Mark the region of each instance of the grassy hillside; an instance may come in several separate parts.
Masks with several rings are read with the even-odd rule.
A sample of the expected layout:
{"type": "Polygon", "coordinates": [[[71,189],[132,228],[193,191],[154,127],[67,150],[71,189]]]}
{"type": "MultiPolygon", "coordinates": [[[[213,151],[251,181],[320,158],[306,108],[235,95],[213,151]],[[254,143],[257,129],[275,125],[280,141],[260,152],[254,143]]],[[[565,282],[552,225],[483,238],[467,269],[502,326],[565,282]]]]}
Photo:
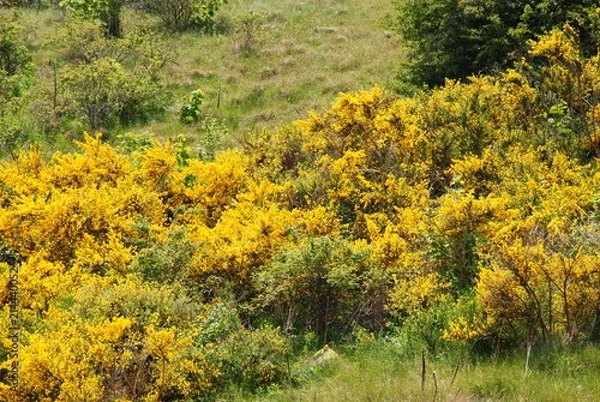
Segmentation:
{"type": "MultiPolygon", "coordinates": [[[[128,132],[154,135],[161,139],[183,135],[193,144],[197,141],[202,124],[184,125],[179,122],[179,108],[193,90],[202,89],[207,97],[201,111],[203,117],[210,120],[226,138],[225,143],[230,145],[252,131],[266,127],[275,127],[306,116],[309,110],[325,110],[340,92],[369,88],[376,84],[387,88],[403,56],[396,35],[385,26],[388,15],[394,9],[388,0],[377,0],[368,2],[329,0],[299,2],[270,0],[250,1],[231,0],[216,14],[217,32],[209,35],[198,32],[167,33],[166,43],[175,55],[164,75],[169,106],[166,114],[146,123],[132,127],[113,128],[111,133],[128,132]]],[[[64,14],[57,11],[23,9],[22,23],[37,75],[48,86],[52,85],[53,72],[50,64],[62,50],[53,42],[64,22],[64,14]]],[[[159,23],[147,15],[127,9],[124,15],[125,33],[140,25],[159,23]]],[[[86,129],[85,125],[69,124],[70,137],[79,138],[77,132],[86,129]]],[[[53,140],[62,142],[60,135],[53,140]]]]}
{"type": "MultiPolygon", "coordinates": [[[[386,87],[402,56],[396,37],[383,26],[386,13],[391,12],[391,3],[385,0],[365,1],[322,0],[318,1],[261,0],[257,1],[233,1],[223,9],[218,17],[229,31],[223,35],[203,36],[188,33],[172,39],[180,55],[176,65],[172,67],[172,87],[175,93],[183,96],[193,89],[202,88],[207,95],[205,112],[226,123],[234,132],[241,134],[262,126],[277,126],[305,116],[310,109],[323,110],[331,103],[339,92],[370,88],[374,83],[386,87]],[[261,24],[256,30],[244,27],[242,22],[251,12],[257,14],[261,24]],[[248,35],[253,37],[244,52],[248,35]]],[[[160,134],[170,131],[167,124],[150,128],[160,134]]]]}

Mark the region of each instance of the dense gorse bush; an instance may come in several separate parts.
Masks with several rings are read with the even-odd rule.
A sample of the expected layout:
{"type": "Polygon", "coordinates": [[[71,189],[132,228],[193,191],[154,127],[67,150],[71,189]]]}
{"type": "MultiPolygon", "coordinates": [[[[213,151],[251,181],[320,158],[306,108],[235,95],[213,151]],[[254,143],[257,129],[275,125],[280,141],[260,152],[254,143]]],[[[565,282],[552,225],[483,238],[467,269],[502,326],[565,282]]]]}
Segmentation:
{"type": "MultiPolygon", "coordinates": [[[[577,31],[567,25],[530,43],[529,55],[511,70],[462,82],[447,81],[443,87],[400,100],[380,88],[339,95],[328,110],[278,129],[249,134],[240,147],[196,158],[181,139],[164,143],[130,139],[125,154],[98,136],[86,135],[77,144],[79,151],[44,155],[35,145],[0,163],[0,323],[0,337],[10,339],[12,328],[18,327],[18,359],[10,342],[0,344],[0,399],[15,401],[204,400],[234,383],[251,392],[294,377],[289,360],[296,350],[374,331],[403,330],[436,355],[452,344],[501,351],[512,345],[569,345],[597,338],[600,297],[600,223],[598,215],[600,87],[599,55],[585,56],[577,31]],[[20,394],[11,389],[11,370],[18,361],[20,394]],[[13,303],[17,281],[18,303],[13,303]]],[[[70,49],[70,79],[120,73],[114,50],[129,43],[127,35],[88,55],[70,49]]],[[[108,75],[118,91],[126,89],[125,81],[108,75]]]]}

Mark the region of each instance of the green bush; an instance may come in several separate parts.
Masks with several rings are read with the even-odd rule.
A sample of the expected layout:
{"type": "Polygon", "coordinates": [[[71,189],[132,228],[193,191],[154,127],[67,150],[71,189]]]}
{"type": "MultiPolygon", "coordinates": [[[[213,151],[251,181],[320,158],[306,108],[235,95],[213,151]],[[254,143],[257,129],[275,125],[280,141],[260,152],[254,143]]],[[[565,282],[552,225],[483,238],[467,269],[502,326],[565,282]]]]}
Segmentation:
{"type": "Polygon", "coordinates": [[[445,78],[457,79],[480,73],[487,73],[507,67],[526,53],[528,41],[553,28],[560,28],[566,22],[577,28],[588,52],[593,52],[598,42],[598,23],[597,2],[591,0],[563,1],[557,2],[549,0],[515,0],[509,1],[487,0],[462,1],[456,0],[396,0],[395,4],[398,12],[397,29],[411,45],[410,61],[408,67],[408,80],[415,84],[442,85],[445,78]]]}
{"type": "Polygon", "coordinates": [[[371,260],[368,252],[354,249],[348,242],[321,237],[309,239],[296,247],[284,248],[275,256],[273,261],[254,277],[259,294],[256,303],[267,316],[275,317],[286,331],[292,333],[303,333],[314,331],[324,343],[350,332],[355,324],[373,327],[377,325],[373,318],[386,283],[386,273],[371,260]]]}
{"type": "Polygon", "coordinates": [[[0,149],[4,152],[11,153],[27,139],[26,119],[21,115],[24,108],[24,101],[23,97],[32,83],[32,79],[29,51],[22,40],[23,34],[22,29],[19,25],[19,13],[9,14],[1,11],[0,16],[0,149]]]}
{"type": "Polygon", "coordinates": [[[250,11],[239,14],[234,20],[234,27],[233,29],[235,45],[235,50],[245,56],[249,56],[255,53],[259,41],[259,37],[262,32],[263,31],[267,16],[264,12],[250,11]]]}
{"type": "Polygon", "coordinates": [[[135,258],[134,269],[141,273],[145,280],[160,283],[172,283],[186,276],[185,268],[190,261],[194,246],[187,238],[184,231],[173,231],[169,235],[164,243],[155,244],[140,251],[135,258]]]}
{"type": "Polygon", "coordinates": [[[227,4],[228,0],[194,0],[194,11],[191,20],[194,25],[203,30],[209,32],[214,30],[216,25],[215,18],[216,13],[223,5],[227,4]]]}
{"type": "Polygon", "coordinates": [[[255,329],[249,329],[243,326],[236,308],[230,303],[217,301],[212,304],[206,317],[197,327],[197,332],[194,338],[198,346],[204,350],[208,361],[218,367],[220,374],[219,380],[221,389],[234,384],[245,390],[254,391],[274,383],[280,382],[289,374],[287,368],[288,343],[277,328],[266,326],[255,329]]]}
{"type": "Polygon", "coordinates": [[[121,11],[124,5],[124,0],[62,0],[59,5],[77,16],[84,19],[99,19],[104,25],[106,38],[117,38],[122,36],[122,32],[121,11]]]}
{"type": "Polygon", "coordinates": [[[55,99],[60,96],[60,102],[66,116],[76,119],[84,120],[91,129],[114,126],[120,124],[126,126],[138,121],[142,121],[161,113],[166,103],[164,89],[161,80],[161,72],[172,59],[172,55],[159,36],[153,34],[143,27],[130,31],[126,37],[110,40],[104,39],[99,24],[77,21],[69,21],[63,27],[56,40],[56,45],[63,49],[62,58],[65,62],[57,72],[60,88],[55,88],[46,97],[55,99]]]}
{"type": "Polygon", "coordinates": [[[211,161],[215,159],[216,152],[223,144],[223,140],[230,134],[224,123],[211,117],[205,117],[202,121],[199,140],[199,156],[201,160],[211,161]]]}
{"type": "Polygon", "coordinates": [[[10,7],[29,7],[39,9],[45,8],[56,5],[61,1],[59,0],[2,0],[0,3],[0,8],[3,7],[7,8],[10,7]]]}
{"type": "Polygon", "coordinates": [[[203,91],[198,89],[191,92],[189,96],[188,102],[183,104],[180,109],[180,118],[183,123],[188,123],[197,122],[199,118],[200,113],[199,108],[204,101],[205,95],[203,91]]]}
{"type": "Polygon", "coordinates": [[[161,0],[138,0],[139,7],[146,11],[159,17],[166,27],[172,30],[184,30],[193,24],[205,28],[212,24],[214,15],[221,6],[226,3],[226,0],[169,0],[165,1],[161,0]]]}
{"type": "Polygon", "coordinates": [[[68,109],[73,118],[84,117],[90,128],[95,129],[113,125],[120,122],[126,125],[137,118],[143,118],[152,111],[160,109],[153,98],[160,93],[160,86],[150,80],[142,78],[125,69],[122,64],[111,58],[103,58],[88,64],[73,66],[65,70],[62,76],[62,82],[70,102],[68,109]]]}
{"type": "Polygon", "coordinates": [[[13,76],[27,69],[30,58],[29,51],[21,39],[21,29],[18,24],[18,14],[13,14],[11,17],[4,13],[0,13],[0,74],[8,76],[13,76]]]}

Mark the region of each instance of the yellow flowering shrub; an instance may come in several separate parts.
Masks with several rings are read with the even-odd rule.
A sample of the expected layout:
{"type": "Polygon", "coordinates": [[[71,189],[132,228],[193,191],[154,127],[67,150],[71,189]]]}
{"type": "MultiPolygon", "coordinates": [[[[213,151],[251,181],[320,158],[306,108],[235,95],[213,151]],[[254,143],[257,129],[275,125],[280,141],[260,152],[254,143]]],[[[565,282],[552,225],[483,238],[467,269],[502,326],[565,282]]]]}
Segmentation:
{"type": "Polygon", "coordinates": [[[199,248],[194,254],[194,259],[190,266],[190,276],[200,283],[204,283],[208,277],[214,276],[231,281],[239,290],[247,289],[251,275],[253,270],[269,261],[277,248],[289,241],[292,227],[296,221],[296,213],[271,205],[260,208],[250,202],[240,202],[233,208],[226,210],[214,228],[210,228],[202,223],[192,226],[190,233],[190,239],[199,244],[199,248]]]}
{"type": "Polygon", "coordinates": [[[240,149],[218,152],[212,162],[192,157],[182,142],[147,145],[124,155],[98,137],[84,135],[77,152],[45,155],[34,146],[0,162],[0,365],[0,400],[23,401],[153,401],[206,399],[234,383],[252,391],[286,378],[289,341],[311,333],[321,343],[351,334],[353,325],[379,331],[391,322],[434,352],[444,342],[515,344],[556,339],[571,343],[598,333],[600,220],[598,216],[600,135],[599,56],[583,59],[575,33],[568,26],[531,42],[531,54],[509,70],[494,76],[475,77],[400,100],[378,87],[340,95],[329,110],[282,128],[248,135],[240,149]],[[20,397],[12,391],[9,370],[15,363],[10,336],[12,324],[19,323],[20,397]],[[19,320],[11,309],[15,276],[18,280],[19,320]]]}
{"type": "Polygon", "coordinates": [[[389,296],[391,305],[396,309],[411,313],[420,311],[439,303],[448,300],[445,290],[449,286],[438,274],[434,273],[425,274],[419,271],[411,273],[406,269],[402,276],[394,275],[394,287],[389,296]]]}
{"type": "Polygon", "coordinates": [[[204,162],[197,160],[190,161],[188,166],[173,174],[172,178],[178,185],[177,192],[185,197],[185,205],[189,205],[193,210],[201,210],[206,217],[205,221],[209,226],[213,226],[218,222],[221,215],[227,207],[235,200],[237,195],[244,190],[248,177],[249,159],[244,155],[235,151],[227,151],[217,155],[214,162],[204,162]]]}

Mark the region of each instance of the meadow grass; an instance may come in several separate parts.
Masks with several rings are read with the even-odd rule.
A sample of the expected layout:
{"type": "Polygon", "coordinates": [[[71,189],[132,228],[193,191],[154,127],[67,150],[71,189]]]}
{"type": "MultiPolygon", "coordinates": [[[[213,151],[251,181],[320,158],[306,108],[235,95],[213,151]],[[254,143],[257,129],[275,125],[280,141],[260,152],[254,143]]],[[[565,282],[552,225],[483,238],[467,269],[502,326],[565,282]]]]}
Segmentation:
{"type": "MultiPolygon", "coordinates": [[[[201,124],[182,124],[177,113],[191,91],[201,89],[207,94],[201,112],[222,124],[230,135],[224,139],[224,146],[236,145],[250,131],[260,130],[265,127],[277,127],[298,119],[306,118],[310,110],[324,111],[340,93],[378,86],[389,87],[403,57],[397,36],[384,24],[393,7],[389,0],[372,0],[368,2],[356,0],[321,0],[303,1],[281,0],[231,0],[216,15],[218,29],[212,34],[192,31],[168,34],[167,45],[177,53],[175,59],[165,75],[166,90],[172,104],[164,116],[139,125],[115,130],[151,134],[162,140],[182,135],[193,143],[203,134],[201,124]],[[244,24],[251,16],[257,23],[251,28],[244,24]]],[[[52,41],[65,16],[56,9],[46,10],[24,9],[22,19],[33,60],[39,75],[47,80],[51,80],[49,63],[57,57],[52,41]]],[[[128,9],[124,14],[125,32],[136,24],[153,23],[152,17],[128,9]]]]}
{"type": "MultiPolygon", "coordinates": [[[[376,84],[384,87],[389,86],[402,58],[402,53],[396,36],[385,27],[386,15],[393,10],[388,0],[361,1],[319,0],[302,2],[287,0],[255,0],[251,1],[232,1],[221,10],[217,18],[226,32],[208,35],[191,32],[172,36],[172,42],[179,55],[176,65],[171,67],[169,86],[176,100],[183,100],[191,90],[201,88],[207,95],[202,111],[224,123],[238,140],[248,132],[266,127],[277,127],[298,119],[306,118],[310,110],[322,111],[327,108],[339,93],[371,87],[376,84]],[[259,23],[254,29],[245,29],[243,23],[252,12],[259,23]],[[252,37],[249,45],[245,47],[248,34],[252,37]]],[[[150,126],[156,134],[169,136],[176,132],[193,137],[195,128],[180,126],[174,121],[167,121],[150,126]]]]}
{"type": "Polygon", "coordinates": [[[317,374],[309,377],[296,386],[271,387],[256,395],[249,395],[233,390],[222,396],[223,400],[238,402],[298,402],[302,401],[337,402],[386,402],[403,401],[430,402],[435,401],[478,402],[482,401],[491,402],[573,402],[600,401],[600,349],[596,346],[587,346],[579,349],[554,351],[540,350],[533,354],[529,370],[525,370],[525,354],[513,354],[497,360],[492,358],[467,358],[463,356],[439,357],[426,356],[425,388],[421,388],[422,370],[420,357],[407,357],[388,345],[379,343],[356,351],[340,352],[341,357],[336,363],[317,374]]]}

